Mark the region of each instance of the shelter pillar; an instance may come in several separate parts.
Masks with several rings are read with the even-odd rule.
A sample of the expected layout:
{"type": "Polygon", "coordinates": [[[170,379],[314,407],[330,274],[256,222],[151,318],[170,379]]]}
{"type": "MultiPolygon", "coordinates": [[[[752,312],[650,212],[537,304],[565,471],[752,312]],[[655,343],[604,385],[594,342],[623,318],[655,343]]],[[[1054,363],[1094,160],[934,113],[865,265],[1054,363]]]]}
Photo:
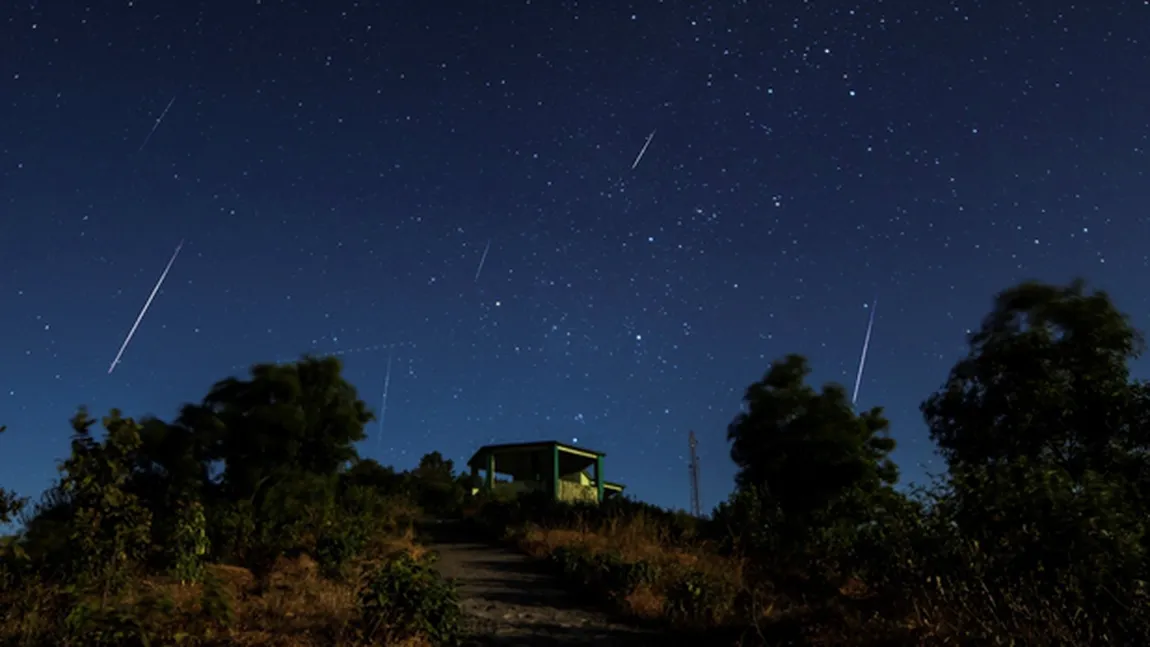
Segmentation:
{"type": "Polygon", "coordinates": [[[559,457],[559,449],[558,445],[552,445],[552,471],[552,492],[554,500],[559,500],[560,496],[560,480],[559,457]]]}
{"type": "Polygon", "coordinates": [[[495,480],[495,456],[494,452],[489,452],[486,457],[486,466],[485,487],[488,492],[493,492],[495,480]]]}
{"type": "Polygon", "coordinates": [[[597,491],[597,502],[602,503],[604,499],[603,461],[603,456],[597,456],[595,462],[595,476],[597,491]]]}

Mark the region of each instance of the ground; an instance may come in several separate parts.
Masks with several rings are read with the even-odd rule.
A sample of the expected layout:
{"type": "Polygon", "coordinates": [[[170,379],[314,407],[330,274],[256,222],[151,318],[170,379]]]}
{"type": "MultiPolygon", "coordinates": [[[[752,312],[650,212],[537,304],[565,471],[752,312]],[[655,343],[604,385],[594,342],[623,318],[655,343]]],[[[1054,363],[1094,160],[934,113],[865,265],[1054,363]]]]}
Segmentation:
{"type": "Polygon", "coordinates": [[[478,539],[459,524],[445,523],[426,530],[426,542],[439,556],[439,567],[443,576],[457,580],[460,588],[461,607],[466,617],[467,645],[480,646],[566,647],[591,644],[602,647],[659,645],[665,647],[673,642],[672,637],[624,623],[601,611],[589,608],[561,589],[551,576],[524,555],[507,548],[478,539]]]}

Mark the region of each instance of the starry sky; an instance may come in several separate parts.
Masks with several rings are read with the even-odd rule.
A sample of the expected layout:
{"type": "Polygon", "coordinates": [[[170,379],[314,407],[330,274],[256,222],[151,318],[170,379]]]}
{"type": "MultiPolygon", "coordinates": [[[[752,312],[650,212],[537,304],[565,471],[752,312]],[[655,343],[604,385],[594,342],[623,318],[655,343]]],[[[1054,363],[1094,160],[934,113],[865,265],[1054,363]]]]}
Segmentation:
{"type": "Polygon", "coordinates": [[[1150,320],[1146,282],[1150,233],[1150,4],[1144,0],[948,1],[475,1],[15,0],[0,5],[0,420],[0,483],[32,496],[49,485],[68,450],[68,418],[79,404],[169,418],[219,380],[257,362],[336,354],[365,401],[387,414],[360,447],[362,454],[405,469],[434,449],[462,463],[482,443],[556,439],[607,452],[606,475],[642,499],[671,507],[688,507],[687,432],[699,435],[704,509],[728,495],[733,475],[725,434],[746,386],[762,376],[771,360],[793,351],[811,358],[815,380],[853,385],[872,300],[879,300],[858,406],[886,406],[905,481],[940,469],[917,406],[945,377],[998,291],[1026,278],[1063,282],[1079,274],[1109,291],[1140,327],[1150,320]],[[180,251],[115,370],[108,367],[180,241],[180,251]]]}

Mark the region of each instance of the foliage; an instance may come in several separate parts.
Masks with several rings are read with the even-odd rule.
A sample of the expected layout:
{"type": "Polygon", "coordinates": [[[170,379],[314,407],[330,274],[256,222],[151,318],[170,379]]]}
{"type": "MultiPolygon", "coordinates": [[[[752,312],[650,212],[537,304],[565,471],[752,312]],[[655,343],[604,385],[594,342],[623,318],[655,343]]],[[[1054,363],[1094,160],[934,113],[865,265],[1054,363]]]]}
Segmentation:
{"type": "Polygon", "coordinates": [[[1058,466],[1075,482],[1089,472],[1125,471],[1147,445],[1145,424],[1150,409],[1144,385],[1130,383],[1128,362],[1142,352],[1142,338],[1104,292],[1085,293],[1085,284],[1077,280],[1065,288],[1030,282],[1000,293],[980,330],[970,336],[970,353],[954,367],[945,386],[922,405],[932,435],[952,468],[995,465],[1022,457],[1058,466]]]}
{"type": "Polygon", "coordinates": [[[760,486],[784,518],[801,523],[809,520],[850,489],[876,490],[897,481],[897,469],[889,458],[895,442],[885,434],[890,426],[878,408],[859,415],[854,412],[844,389],[838,385],[827,385],[819,393],[803,383],[810,371],[806,359],[796,354],[773,363],[763,379],[747,388],[744,398],[746,411],[738,415],[728,428],[732,458],[740,470],[736,478],[739,487],[760,486]]]}
{"type": "Polygon", "coordinates": [[[139,428],[133,420],[124,418],[114,409],[102,422],[107,435],[102,443],[93,438],[90,429],[95,423],[82,408],[73,419],[72,455],[60,467],[62,477],[56,487],[71,509],[71,518],[65,526],[69,543],[58,557],[70,580],[86,584],[100,582],[106,595],[110,589],[122,583],[122,578],[147,555],[149,549],[151,515],[135,495],[125,490],[135,452],[140,447],[139,428]]]}
{"type": "Polygon", "coordinates": [[[1000,293],[980,330],[971,336],[969,354],[954,367],[945,386],[923,404],[924,415],[950,469],[949,495],[939,502],[957,528],[972,542],[978,542],[987,578],[1019,580],[1099,619],[1129,615],[1129,601],[1142,598],[1149,573],[1146,553],[1150,540],[1145,524],[1150,480],[1150,400],[1147,385],[1130,380],[1128,362],[1142,351],[1142,337],[1103,292],[1087,293],[1082,281],[1063,287],[1029,282],[1000,293]]]}
{"type": "Polygon", "coordinates": [[[164,545],[164,550],[173,575],[180,581],[185,583],[199,581],[203,573],[204,561],[210,546],[207,534],[207,523],[203,505],[197,500],[181,502],[175,514],[176,523],[173,532],[164,545]]]}
{"type": "Polygon", "coordinates": [[[725,580],[708,577],[698,571],[682,570],[679,577],[668,587],[666,601],[666,614],[670,621],[678,625],[710,627],[722,625],[729,619],[735,608],[737,592],[730,588],[725,580]]]}
{"type": "Polygon", "coordinates": [[[396,472],[394,468],[382,465],[373,459],[359,459],[353,461],[350,467],[340,474],[340,487],[345,490],[357,487],[369,488],[381,494],[393,496],[407,493],[407,483],[403,475],[396,472]]]}
{"type": "Polygon", "coordinates": [[[175,636],[165,636],[163,629],[164,621],[174,610],[174,603],[170,598],[159,596],[147,596],[130,602],[118,600],[111,604],[98,604],[85,599],[76,600],[64,620],[64,635],[60,637],[63,645],[82,645],[96,647],[147,647],[152,644],[163,644],[175,636]]]}
{"type": "MultiPolygon", "coordinates": [[[[10,586],[16,581],[25,566],[27,555],[17,541],[17,536],[0,536],[0,590],[10,586]]],[[[10,523],[19,515],[26,505],[27,500],[0,487],[0,528],[10,523]]],[[[0,435],[6,430],[6,426],[0,426],[0,435]]]]}
{"type": "Polygon", "coordinates": [[[415,636],[426,636],[436,644],[457,644],[460,636],[460,614],[455,583],[441,579],[430,556],[418,559],[405,552],[381,564],[370,576],[359,597],[360,619],[364,640],[370,642],[378,640],[390,644],[415,636]]]}
{"type": "MultiPolygon", "coordinates": [[[[25,505],[26,500],[19,497],[16,494],[0,488],[0,526],[8,524],[18,515],[25,505]]],[[[0,434],[7,430],[5,426],[0,426],[0,434]]]]}
{"type": "Polygon", "coordinates": [[[274,484],[304,474],[331,475],[358,456],[353,444],[365,438],[364,426],[374,418],[349,382],[341,377],[341,364],[334,358],[305,358],[296,363],[279,365],[262,364],[252,367],[249,380],[230,378],[216,383],[199,406],[187,406],[181,414],[181,423],[193,429],[205,439],[209,459],[223,462],[222,489],[231,500],[260,498],[274,484]]]}
{"type": "Polygon", "coordinates": [[[763,378],[746,389],[744,409],[728,427],[732,458],[739,469],[731,501],[716,512],[714,528],[726,547],[753,556],[761,577],[773,577],[790,587],[805,590],[837,587],[846,574],[839,565],[859,527],[872,521],[886,499],[898,497],[891,488],[899,473],[889,457],[895,443],[887,434],[889,424],[878,407],[857,415],[841,385],[828,384],[819,393],[804,383],[811,369],[803,356],[791,355],[773,363],[763,378]]]}
{"type": "MultiPolygon", "coordinates": [[[[322,600],[336,607],[313,611],[327,643],[346,644],[350,637],[355,567],[395,541],[415,516],[408,495],[419,480],[357,457],[354,447],[371,415],[341,375],[338,361],[304,359],[294,365],[253,367],[250,379],[219,381],[199,404],[185,406],[174,423],[147,417],[139,424],[114,410],[103,420],[104,435],[97,437],[85,409],[74,418],[71,454],[61,465],[61,477],[24,519],[22,531],[0,544],[0,644],[207,644],[233,625],[268,636],[270,627],[250,626],[280,616],[288,632],[322,600]],[[299,598],[293,612],[283,608],[288,591],[299,598]],[[310,575],[313,556],[326,579],[310,575]],[[227,584],[218,568],[233,568],[227,584]],[[174,591],[183,602],[172,608],[174,591]],[[186,595],[198,585],[199,596],[186,595]],[[236,566],[211,566],[212,561],[236,566]]],[[[5,522],[18,512],[21,500],[2,492],[0,511],[5,522]]],[[[421,613],[449,617],[444,596],[419,608],[421,613]]],[[[409,609],[413,599],[403,598],[400,608],[409,609]]]]}
{"type": "Polygon", "coordinates": [[[461,508],[468,492],[468,486],[465,478],[455,473],[453,460],[446,459],[436,450],[423,456],[418,465],[409,475],[409,489],[422,509],[438,516],[454,516],[461,508]]]}

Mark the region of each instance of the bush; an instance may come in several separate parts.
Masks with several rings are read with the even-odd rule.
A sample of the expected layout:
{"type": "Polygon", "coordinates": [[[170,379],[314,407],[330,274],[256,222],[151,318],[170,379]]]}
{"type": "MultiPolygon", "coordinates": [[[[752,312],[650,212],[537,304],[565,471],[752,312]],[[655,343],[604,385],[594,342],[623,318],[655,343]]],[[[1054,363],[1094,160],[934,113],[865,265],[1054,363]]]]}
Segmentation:
{"type": "Polygon", "coordinates": [[[429,555],[420,560],[405,552],[382,563],[369,577],[358,598],[360,613],[360,626],[365,642],[378,641],[387,644],[423,635],[436,644],[449,645],[458,643],[460,636],[460,611],[455,583],[443,579],[435,568],[433,558],[429,555]]]}
{"type": "Polygon", "coordinates": [[[729,621],[735,609],[737,592],[724,581],[709,577],[698,571],[684,570],[666,591],[665,613],[674,624],[696,627],[713,627],[722,625],[729,621]]]}
{"type": "Polygon", "coordinates": [[[163,550],[166,562],[173,576],[184,583],[197,582],[202,578],[204,562],[210,548],[207,532],[207,524],[203,505],[198,501],[181,501],[178,507],[172,527],[163,550]]]}

